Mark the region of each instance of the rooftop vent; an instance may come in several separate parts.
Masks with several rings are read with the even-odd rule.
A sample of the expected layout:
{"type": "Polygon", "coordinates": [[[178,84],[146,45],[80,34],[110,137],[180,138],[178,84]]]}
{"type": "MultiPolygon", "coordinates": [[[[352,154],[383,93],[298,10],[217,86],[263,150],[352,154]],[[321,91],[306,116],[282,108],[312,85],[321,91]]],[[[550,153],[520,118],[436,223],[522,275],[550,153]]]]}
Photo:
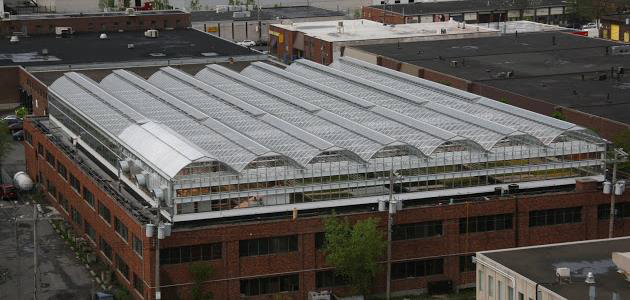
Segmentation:
{"type": "Polygon", "coordinates": [[[108,37],[106,33],[101,33],[99,37],[99,39],[108,39],[108,37]]]}
{"type": "Polygon", "coordinates": [[[587,277],[585,281],[585,283],[592,284],[596,283],[595,282],[595,280],[593,272],[588,272],[587,277]]]}
{"type": "Polygon", "coordinates": [[[133,8],[128,8],[124,11],[129,15],[134,15],[135,13],[135,9],[133,8]]]}
{"type": "Polygon", "coordinates": [[[556,276],[559,282],[570,282],[571,280],[571,273],[570,269],[565,267],[561,267],[556,269],[556,276]]]}
{"type": "Polygon", "coordinates": [[[130,49],[134,49],[135,47],[136,46],[132,43],[128,44],[127,43],[127,48],[130,49]]]}
{"type": "Polygon", "coordinates": [[[10,42],[11,43],[18,43],[20,41],[18,36],[14,35],[12,37],[11,35],[10,42]]]}
{"type": "Polygon", "coordinates": [[[148,29],[150,30],[145,31],[144,36],[150,38],[156,38],[160,35],[159,34],[158,30],[152,29],[148,29]]]}

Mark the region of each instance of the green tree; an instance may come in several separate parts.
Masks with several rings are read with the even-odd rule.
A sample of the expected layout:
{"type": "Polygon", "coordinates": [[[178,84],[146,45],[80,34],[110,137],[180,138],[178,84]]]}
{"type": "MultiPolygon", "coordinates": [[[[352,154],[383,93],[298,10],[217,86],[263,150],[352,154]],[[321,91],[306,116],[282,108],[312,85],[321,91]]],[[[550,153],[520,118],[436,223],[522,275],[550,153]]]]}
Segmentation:
{"type": "Polygon", "coordinates": [[[189,264],[188,270],[193,280],[193,285],[191,291],[191,295],[192,299],[197,300],[208,300],[213,299],[213,294],[204,290],[203,284],[211,277],[213,273],[213,269],[209,264],[201,262],[189,264]]]}
{"type": "Polygon", "coordinates": [[[376,274],[379,270],[378,260],[383,254],[386,247],[386,242],[381,231],[377,228],[377,220],[372,218],[365,220],[361,220],[351,225],[347,219],[341,219],[333,215],[324,219],[325,233],[325,241],[324,250],[326,257],[326,262],[331,266],[335,267],[335,272],[348,280],[355,290],[362,295],[366,295],[369,291],[373,280],[376,274]]]}
{"type": "MultiPolygon", "coordinates": [[[[630,153],[630,129],[625,129],[625,130],[618,134],[614,136],[612,140],[615,147],[619,147],[623,148],[626,153],[630,153]]],[[[626,172],[630,172],[630,162],[626,162],[618,165],[619,169],[620,170],[626,172]]]]}
{"type": "Polygon", "coordinates": [[[25,108],[27,107],[21,106],[17,108],[16,107],[15,112],[16,116],[23,119],[26,115],[27,113],[27,109],[25,108]]]}
{"type": "Polygon", "coordinates": [[[189,6],[191,11],[197,11],[201,10],[201,5],[199,0],[191,0],[189,6]]]}

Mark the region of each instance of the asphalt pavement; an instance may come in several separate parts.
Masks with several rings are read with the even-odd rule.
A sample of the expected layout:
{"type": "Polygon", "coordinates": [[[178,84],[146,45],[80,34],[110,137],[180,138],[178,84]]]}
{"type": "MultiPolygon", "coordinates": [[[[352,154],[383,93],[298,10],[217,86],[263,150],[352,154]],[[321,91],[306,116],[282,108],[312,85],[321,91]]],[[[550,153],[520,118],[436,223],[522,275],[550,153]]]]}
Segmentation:
{"type": "MultiPolygon", "coordinates": [[[[74,254],[71,250],[57,234],[47,220],[40,220],[37,224],[38,238],[39,280],[37,298],[34,298],[34,284],[33,217],[33,205],[29,198],[25,196],[16,201],[0,201],[0,300],[24,300],[28,299],[51,300],[89,299],[92,286],[90,275],[83,265],[76,259],[74,254]],[[16,227],[15,219],[19,220],[16,227]]],[[[7,166],[5,177],[10,173],[24,169],[24,152],[21,144],[15,142],[13,148],[2,163],[7,166]]],[[[58,213],[51,207],[44,204],[42,210],[46,213],[40,214],[40,218],[49,219],[59,218],[58,213]]]]}

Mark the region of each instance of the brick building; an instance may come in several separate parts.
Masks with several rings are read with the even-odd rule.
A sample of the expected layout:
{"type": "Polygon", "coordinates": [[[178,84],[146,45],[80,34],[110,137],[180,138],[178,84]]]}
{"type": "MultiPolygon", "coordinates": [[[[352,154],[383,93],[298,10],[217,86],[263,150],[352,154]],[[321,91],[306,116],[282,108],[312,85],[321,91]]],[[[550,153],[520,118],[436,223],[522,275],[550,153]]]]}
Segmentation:
{"type": "Polygon", "coordinates": [[[578,35],[559,31],[523,33],[519,32],[496,37],[478,38],[453,41],[429,41],[425,42],[359,46],[346,49],[345,55],[371,63],[380,65],[418,77],[441,83],[549,116],[553,115],[596,131],[605,138],[612,140],[630,128],[628,92],[622,88],[629,83],[625,71],[630,65],[626,46],[616,42],[582,37],[578,35]]]}
{"type": "Polygon", "coordinates": [[[548,24],[565,24],[571,9],[567,2],[557,0],[533,1],[504,1],[470,0],[468,1],[449,1],[413,2],[397,4],[393,4],[388,1],[381,1],[381,5],[365,6],[361,9],[363,18],[387,24],[423,23],[442,22],[450,19],[473,24],[524,20],[548,24]]]}
{"type": "MultiPolygon", "coordinates": [[[[387,171],[396,168],[406,177],[395,185],[395,197],[404,203],[394,218],[393,269],[392,289],[396,292],[422,292],[439,287],[472,287],[475,274],[469,255],[483,250],[606,237],[608,221],[603,217],[609,200],[599,187],[604,178],[605,142],[583,128],[448,87],[418,80],[383,68],[368,68],[357,62],[339,62],[328,67],[302,60],[283,70],[261,62],[247,66],[244,52],[242,62],[217,66],[182,65],[174,67],[138,66],[121,70],[43,71],[34,73],[20,68],[20,85],[45,94],[33,108],[33,114],[25,125],[25,144],[28,173],[46,190],[49,199],[75,228],[91,240],[100,259],[113,268],[116,279],[138,299],[153,299],[155,288],[156,239],[145,236],[145,227],[155,220],[155,208],[160,202],[162,222],[172,223],[169,236],[160,240],[160,284],[163,299],[186,299],[192,282],[188,269],[189,262],[206,260],[215,272],[205,287],[219,299],[268,299],[278,292],[285,299],[306,299],[309,291],[332,290],[343,295],[347,290],[335,277],[322,252],[322,218],[333,210],[354,220],[375,217],[385,229],[387,213],[378,211],[379,203],[388,198],[387,171]],[[544,222],[531,223],[531,215],[544,216],[544,222]],[[299,212],[296,220],[291,217],[293,209],[299,212]]],[[[616,236],[630,233],[630,225],[623,214],[615,224],[616,236]]],[[[385,288],[384,274],[378,275],[373,292],[382,293],[385,288]]],[[[622,196],[618,205],[625,207],[630,198],[622,196]]]]}
{"type": "Polygon", "coordinates": [[[191,15],[182,11],[172,10],[167,11],[135,11],[130,14],[126,12],[89,13],[57,14],[13,15],[9,18],[0,18],[0,36],[8,37],[17,32],[21,35],[44,35],[55,34],[55,27],[71,27],[75,33],[92,32],[142,31],[149,29],[183,29],[191,27],[191,15]]]}
{"type": "Polygon", "coordinates": [[[344,49],[351,46],[422,41],[494,36],[499,34],[497,30],[473,25],[466,26],[455,21],[420,24],[406,24],[387,26],[377,22],[359,19],[359,20],[327,21],[295,23],[289,21],[282,24],[270,24],[269,31],[269,48],[270,54],[287,63],[300,58],[305,58],[326,65],[331,63],[336,58],[342,55],[344,49]]]}
{"type": "Polygon", "coordinates": [[[601,16],[600,21],[599,36],[605,39],[608,39],[614,41],[618,41],[626,43],[630,43],[630,14],[620,14],[616,15],[601,16]]]}

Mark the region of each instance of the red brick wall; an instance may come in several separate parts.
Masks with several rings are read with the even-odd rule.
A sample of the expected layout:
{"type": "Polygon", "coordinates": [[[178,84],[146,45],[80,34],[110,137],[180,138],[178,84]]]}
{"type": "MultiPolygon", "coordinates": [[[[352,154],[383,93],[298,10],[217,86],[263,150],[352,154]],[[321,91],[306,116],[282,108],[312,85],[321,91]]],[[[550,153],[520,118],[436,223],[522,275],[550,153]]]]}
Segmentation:
{"type": "MultiPolygon", "coordinates": [[[[477,251],[607,237],[607,222],[597,220],[597,205],[609,203],[609,198],[601,193],[598,186],[593,184],[585,184],[573,192],[560,192],[535,195],[521,195],[490,199],[486,201],[457,204],[407,208],[397,213],[394,219],[394,224],[401,224],[435,220],[443,220],[443,236],[413,240],[397,241],[393,243],[393,261],[445,257],[444,274],[425,277],[394,280],[392,284],[393,291],[425,288],[428,281],[451,280],[455,286],[474,282],[474,272],[459,273],[459,256],[477,251]],[[534,210],[569,207],[582,206],[582,223],[529,228],[528,223],[529,212],[534,210]],[[464,234],[459,234],[459,222],[460,218],[504,213],[514,213],[514,229],[464,234]]],[[[315,290],[315,272],[327,268],[323,254],[315,249],[314,234],[323,230],[321,217],[303,217],[293,221],[288,218],[283,220],[267,221],[253,221],[227,225],[216,225],[195,229],[182,230],[175,227],[172,235],[161,242],[161,248],[222,242],[222,259],[208,261],[215,271],[206,288],[214,293],[216,299],[240,299],[240,279],[262,276],[266,277],[297,272],[300,277],[300,291],[286,294],[298,299],[306,299],[308,291],[315,290]],[[298,251],[289,253],[246,257],[239,257],[239,240],[288,235],[298,234],[298,251]]],[[[154,254],[151,241],[144,237],[141,225],[135,222],[123,209],[101,190],[69,159],[27,122],[24,128],[33,135],[34,147],[25,142],[25,151],[28,172],[34,178],[39,169],[45,178],[53,182],[57,188],[94,228],[99,236],[103,236],[112,246],[115,252],[125,259],[132,272],[144,277],[148,286],[153,285],[153,274],[154,254]],[[129,229],[130,234],[140,237],[144,244],[144,260],[136,255],[129,244],[123,242],[110,226],[103,222],[95,211],[51,168],[43,157],[36,156],[35,150],[38,142],[49,151],[94,194],[95,199],[109,207],[113,215],[121,219],[129,229]]],[[[162,265],[161,271],[164,299],[186,299],[191,280],[187,264],[162,265]]],[[[386,212],[366,212],[346,215],[352,221],[371,217],[379,219],[379,226],[384,230],[386,226],[386,212]]],[[[630,234],[630,219],[616,220],[615,231],[617,236],[630,234]]],[[[374,292],[383,292],[385,288],[385,273],[380,273],[374,282],[374,292]]],[[[71,217],[51,198],[52,202],[69,221],[71,217]]],[[[618,198],[619,202],[630,202],[630,193],[618,198]]],[[[270,299],[268,294],[247,299],[270,299]]],[[[333,290],[343,292],[343,287],[333,290]]],[[[145,287],[146,296],[151,292],[145,287]]]]}
{"type": "Polygon", "coordinates": [[[19,84],[18,77],[19,67],[0,67],[0,91],[2,91],[0,94],[0,104],[20,103],[20,96],[18,90],[19,84]]]}
{"type": "Polygon", "coordinates": [[[44,84],[38,79],[30,73],[24,69],[20,67],[18,77],[19,75],[19,83],[20,87],[26,91],[28,95],[32,95],[32,101],[33,115],[38,116],[43,116],[47,114],[47,101],[48,87],[44,84]]]}
{"type": "Polygon", "coordinates": [[[388,24],[404,24],[405,21],[403,16],[396,12],[388,11],[384,11],[376,7],[364,6],[362,9],[362,17],[365,19],[388,24]]]}
{"type": "MultiPolygon", "coordinates": [[[[145,237],[142,227],[117,203],[106,193],[102,190],[71,160],[34,127],[31,122],[24,122],[24,129],[33,135],[33,146],[24,141],[25,155],[28,173],[34,180],[39,172],[56,187],[58,193],[62,193],[67,200],[68,204],[78,210],[82,217],[89,222],[96,232],[97,236],[104,238],[112,248],[114,254],[118,254],[129,265],[130,273],[134,273],[141,277],[146,274],[144,278],[147,282],[145,286],[145,294],[149,290],[148,285],[153,286],[153,281],[151,266],[153,265],[154,257],[151,241],[145,237]],[[68,178],[71,173],[81,182],[82,190],[86,188],[93,193],[94,199],[110,209],[112,217],[112,225],[107,224],[99,215],[96,207],[92,208],[49,163],[43,157],[36,154],[38,142],[42,144],[44,151],[48,150],[55,158],[67,168],[68,178]],[[125,241],[113,230],[115,216],[127,226],[129,233],[129,240],[125,241]],[[132,249],[132,235],[142,239],[143,245],[144,259],[139,257],[132,249]]],[[[84,235],[84,229],[73,223],[69,212],[64,209],[49,193],[45,192],[49,200],[67,221],[74,226],[76,232],[84,235]]],[[[119,273],[115,272],[117,279],[134,294],[133,285],[119,273]]],[[[111,263],[101,252],[97,251],[102,260],[112,266],[112,270],[116,270],[111,263]]],[[[45,191],[45,181],[42,181],[42,190],[45,191]]],[[[98,250],[98,238],[94,246],[98,250]]]]}
{"type": "Polygon", "coordinates": [[[122,15],[105,17],[93,17],[47,18],[27,20],[12,20],[0,22],[0,35],[6,36],[12,34],[13,32],[26,30],[29,35],[48,34],[55,32],[55,27],[72,27],[75,32],[108,32],[120,30],[132,30],[161,29],[166,27],[173,28],[186,28],[191,26],[191,15],[188,13],[178,13],[176,14],[170,14],[144,15],[140,14],[133,16],[122,15]]]}

